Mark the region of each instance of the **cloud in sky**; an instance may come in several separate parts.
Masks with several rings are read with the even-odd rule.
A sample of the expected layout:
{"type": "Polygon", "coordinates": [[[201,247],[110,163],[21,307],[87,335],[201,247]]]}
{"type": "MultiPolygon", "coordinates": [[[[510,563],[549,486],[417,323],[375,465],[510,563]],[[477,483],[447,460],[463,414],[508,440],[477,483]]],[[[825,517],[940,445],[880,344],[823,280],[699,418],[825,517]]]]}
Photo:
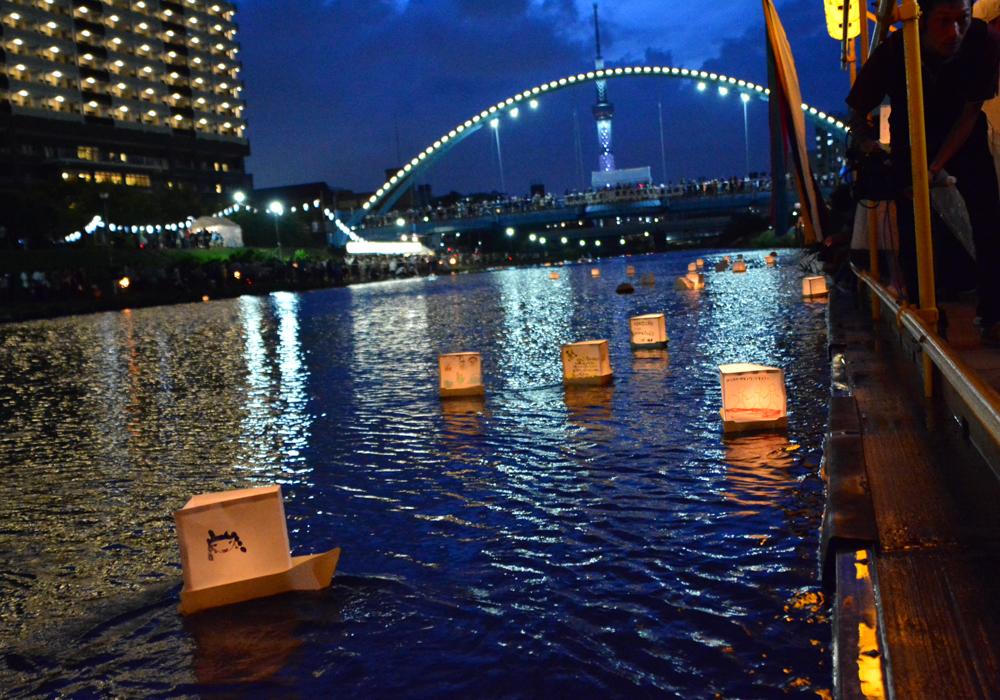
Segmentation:
{"type": "MultiPolygon", "coordinates": [[[[591,69],[594,59],[592,2],[567,0],[247,0],[238,7],[252,156],[247,164],[260,187],[319,180],[352,190],[373,190],[382,183],[385,169],[397,167],[461,122],[485,108],[534,85],[591,69]]],[[[620,167],[651,165],[656,179],[741,174],[746,168],[743,114],[737,100],[699,94],[689,82],[650,78],[609,82],[610,96],[615,105],[615,151],[620,167]],[[660,110],[666,127],[662,153],[659,132],[660,110]]],[[[610,65],[671,65],[709,70],[766,83],[763,18],[759,0],[719,0],[713,5],[624,0],[600,2],[602,52],[610,65]]],[[[596,138],[591,110],[595,91],[590,84],[545,97],[538,111],[501,126],[501,146],[508,192],[521,194],[538,181],[555,192],[574,187],[596,164],[596,138]],[[577,159],[578,132],[584,163],[577,159]]],[[[826,36],[821,3],[807,0],[793,0],[778,5],[800,67],[804,99],[828,111],[841,111],[848,80],[839,70],[837,43],[826,36]]],[[[499,189],[495,144],[485,131],[469,138],[427,176],[435,193],[499,189]]],[[[747,113],[752,143],[752,170],[767,169],[765,105],[754,102],[747,113]]]]}

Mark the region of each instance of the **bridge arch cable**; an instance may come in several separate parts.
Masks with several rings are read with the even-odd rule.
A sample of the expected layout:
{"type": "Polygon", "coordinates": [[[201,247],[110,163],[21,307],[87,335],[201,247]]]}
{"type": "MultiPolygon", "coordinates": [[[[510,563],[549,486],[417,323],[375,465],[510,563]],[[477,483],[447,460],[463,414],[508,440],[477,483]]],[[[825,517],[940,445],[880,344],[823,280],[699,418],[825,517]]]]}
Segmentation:
{"type": "MultiPolygon", "coordinates": [[[[453,148],[488,124],[491,119],[549,93],[592,81],[631,77],[669,77],[696,81],[736,90],[765,101],[769,98],[770,90],[764,86],[732,77],[704,71],[672,67],[633,66],[591,71],[554,80],[524,91],[494,105],[458,125],[421,152],[385,182],[354,214],[345,226],[338,220],[338,226],[348,233],[370,214],[383,215],[389,211],[416,178],[426,172],[453,148]]],[[[801,106],[807,120],[839,135],[847,135],[847,127],[843,122],[803,102],[801,106]]]]}

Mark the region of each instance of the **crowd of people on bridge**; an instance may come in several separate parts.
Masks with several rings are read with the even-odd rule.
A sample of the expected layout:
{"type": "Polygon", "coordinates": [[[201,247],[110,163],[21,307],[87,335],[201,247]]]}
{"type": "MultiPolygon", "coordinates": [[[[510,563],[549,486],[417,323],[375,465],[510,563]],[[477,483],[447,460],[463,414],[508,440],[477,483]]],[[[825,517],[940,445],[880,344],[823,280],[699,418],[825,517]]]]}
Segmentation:
{"type": "Polygon", "coordinates": [[[465,198],[449,206],[425,206],[393,211],[379,216],[368,216],[358,228],[367,229],[435,222],[487,217],[601,204],[618,204],[659,199],[729,195],[770,191],[771,182],[767,176],[740,178],[734,176],[728,179],[692,180],[681,179],[678,183],[669,182],[661,185],[628,185],[576,192],[565,192],[561,198],[548,194],[537,194],[530,197],[518,197],[502,195],[480,200],[465,198]]]}

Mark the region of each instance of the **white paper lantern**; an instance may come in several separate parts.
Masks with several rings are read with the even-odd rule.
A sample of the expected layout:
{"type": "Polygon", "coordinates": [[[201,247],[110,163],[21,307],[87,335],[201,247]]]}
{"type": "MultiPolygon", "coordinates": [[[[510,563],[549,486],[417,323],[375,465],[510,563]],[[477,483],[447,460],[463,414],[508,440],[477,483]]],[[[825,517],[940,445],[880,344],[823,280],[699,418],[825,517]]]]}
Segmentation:
{"type": "Polygon", "coordinates": [[[705,264],[704,260],[702,259],[696,259],[696,264],[698,268],[703,268],[705,264]]]}
{"type": "Polygon", "coordinates": [[[738,260],[732,263],[732,271],[735,273],[744,273],[747,269],[746,262],[742,260],[738,260]]]}
{"type": "Polygon", "coordinates": [[[722,400],[721,414],[725,432],[771,429],[787,428],[787,402],[783,369],[746,363],[719,365],[722,400]]]}
{"type": "Polygon", "coordinates": [[[627,266],[626,271],[626,275],[629,277],[634,277],[635,275],[635,270],[634,266],[627,266]]]}
{"type": "Polygon", "coordinates": [[[607,340],[595,340],[575,343],[562,346],[563,379],[564,384],[602,385],[612,382],[613,374],[610,364],[607,340]]]}
{"type": "Polygon", "coordinates": [[[591,276],[594,277],[599,277],[600,273],[599,269],[595,268],[594,267],[591,271],[591,276]]]}
{"type": "Polygon", "coordinates": [[[694,290],[694,285],[695,283],[686,276],[680,277],[675,280],[675,291],[687,291],[694,290]]]}
{"type": "Polygon", "coordinates": [[[476,396],[485,394],[482,382],[481,361],[480,354],[475,352],[455,353],[439,355],[440,388],[440,397],[476,396]]]}
{"type": "Polygon", "coordinates": [[[630,318],[630,330],[631,338],[630,343],[633,348],[661,348],[666,346],[669,341],[665,326],[665,314],[647,314],[630,318]]]}
{"type": "Polygon", "coordinates": [[[184,614],[295,590],[316,590],[330,584],[341,551],[337,549],[318,555],[291,557],[280,485],[193,496],[174,516],[178,537],[184,582],[180,610],[184,614]]]}
{"type": "Polygon", "coordinates": [[[826,278],[822,276],[803,278],[803,296],[807,298],[828,295],[828,290],[826,284],[826,278]]]}
{"type": "Polygon", "coordinates": [[[550,272],[549,278],[554,280],[560,278],[558,272],[550,272]]]}
{"type": "Polygon", "coordinates": [[[768,267],[769,266],[775,266],[776,262],[776,260],[775,256],[770,255],[766,255],[765,257],[765,261],[768,267]]]}
{"type": "Polygon", "coordinates": [[[689,274],[690,273],[696,273],[698,268],[698,267],[697,263],[693,262],[689,263],[687,269],[689,274]]]}

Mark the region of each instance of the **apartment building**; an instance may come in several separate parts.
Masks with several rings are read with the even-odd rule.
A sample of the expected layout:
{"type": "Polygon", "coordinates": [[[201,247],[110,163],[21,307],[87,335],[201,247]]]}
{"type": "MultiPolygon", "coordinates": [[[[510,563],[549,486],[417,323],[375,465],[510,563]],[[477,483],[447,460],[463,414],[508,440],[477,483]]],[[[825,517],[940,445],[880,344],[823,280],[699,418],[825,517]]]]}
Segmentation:
{"type": "Polygon", "coordinates": [[[253,187],[244,169],[244,158],[249,155],[234,4],[219,0],[0,0],[0,190],[56,179],[146,187],[192,189],[205,193],[223,194],[253,187]]]}

